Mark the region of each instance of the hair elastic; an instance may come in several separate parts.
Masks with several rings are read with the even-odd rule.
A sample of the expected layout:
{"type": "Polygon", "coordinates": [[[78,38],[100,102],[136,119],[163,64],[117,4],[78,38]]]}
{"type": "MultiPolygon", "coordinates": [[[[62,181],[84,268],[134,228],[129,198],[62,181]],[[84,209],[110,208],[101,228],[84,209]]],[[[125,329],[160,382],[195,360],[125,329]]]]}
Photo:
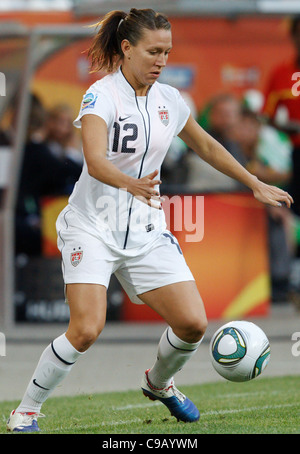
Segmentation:
{"type": "Polygon", "coordinates": [[[118,32],[120,27],[120,26],[123,21],[125,20],[122,18],[119,23],[117,29],[118,32]]]}

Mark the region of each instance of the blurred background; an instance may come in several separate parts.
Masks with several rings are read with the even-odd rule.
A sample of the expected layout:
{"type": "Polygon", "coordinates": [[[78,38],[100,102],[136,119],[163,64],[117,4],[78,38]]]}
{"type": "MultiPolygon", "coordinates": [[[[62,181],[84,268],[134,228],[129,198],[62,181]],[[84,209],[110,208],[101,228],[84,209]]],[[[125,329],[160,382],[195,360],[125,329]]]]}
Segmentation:
{"type": "MultiPolygon", "coordinates": [[[[210,0],[137,1],[63,0],[1,0],[0,11],[0,328],[2,332],[12,327],[36,324],[62,324],[68,321],[68,307],[65,303],[60,256],[56,246],[55,222],[81,172],[82,156],[80,136],[71,123],[79,111],[82,97],[87,88],[105,74],[90,74],[86,52],[94,30],[86,26],[98,22],[105,13],[111,10],[150,7],[167,14],[172,24],[173,48],[160,80],[179,89],[200,125],[224,145],[245,167],[264,181],[287,189],[295,199],[293,210],[268,208],[256,202],[249,191],[236,182],[209,167],[179,139],[174,139],[162,169],[162,193],[171,196],[176,194],[196,212],[198,195],[204,196],[204,238],[198,243],[186,241],[187,230],[175,231],[178,220],[171,216],[169,227],[177,237],[196,280],[210,320],[254,317],[269,317],[272,307],[277,304],[292,306],[296,317],[299,311],[300,281],[300,177],[300,6],[298,0],[210,0]]],[[[153,322],[161,320],[144,306],[136,306],[131,303],[113,276],[108,296],[108,322],[153,322]]]]}

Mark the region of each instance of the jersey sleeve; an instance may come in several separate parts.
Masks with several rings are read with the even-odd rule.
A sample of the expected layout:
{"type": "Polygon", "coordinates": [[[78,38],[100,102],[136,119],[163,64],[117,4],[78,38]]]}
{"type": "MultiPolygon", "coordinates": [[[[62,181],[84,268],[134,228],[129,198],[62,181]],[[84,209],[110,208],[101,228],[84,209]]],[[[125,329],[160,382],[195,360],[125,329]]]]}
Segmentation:
{"type": "Polygon", "coordinates": [[[76,119],[74,120],[73,125],[78,128],[81,128],[81,119],[84,115],[89,114],[97,115],[103,119],[106,123],[108,128],[110,127],[113,121],[114,115],[114,108],[113,103],[106,94],[100,91],[96,90],[91,87],[87,91],[83,97],[79,113],[76,119]]]}
{"type": "Polygon", "coordinates": [[[190,115],[190,109],[183,98],[178,90],[176,90],[177,100],[178,117],[177,126],[175,131],[174,136],[176,136],[181,132],[185,125],[190,115]]]}

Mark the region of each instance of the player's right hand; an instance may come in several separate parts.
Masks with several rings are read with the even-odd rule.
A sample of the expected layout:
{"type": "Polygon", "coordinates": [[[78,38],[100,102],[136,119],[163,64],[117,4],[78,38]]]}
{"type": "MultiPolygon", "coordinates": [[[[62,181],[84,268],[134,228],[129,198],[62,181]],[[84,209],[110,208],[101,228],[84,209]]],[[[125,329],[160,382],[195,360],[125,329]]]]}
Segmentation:
{"type": "Polygon", "coordinates": [[[257,179],[255,186],[256,187],[252,187],[254,196],[257,200],[269,206],[280,207],[284,204],[290,209],[292,203],[294,202],[293,199],[289,193],[275,186],[269,185],[257,179]]]}
{"type": "Polygon", "coordinates": [[[156,170],[144,177],[137,179],[136,178],[129,189],[128,187],[130,193],[139,200],[154,208],[162,209],[162,203],[164,200],[160,195],[159,191],[156,187],[162,183],[161,180],[155,179],[159,172],[160,171],[156,170]]]}

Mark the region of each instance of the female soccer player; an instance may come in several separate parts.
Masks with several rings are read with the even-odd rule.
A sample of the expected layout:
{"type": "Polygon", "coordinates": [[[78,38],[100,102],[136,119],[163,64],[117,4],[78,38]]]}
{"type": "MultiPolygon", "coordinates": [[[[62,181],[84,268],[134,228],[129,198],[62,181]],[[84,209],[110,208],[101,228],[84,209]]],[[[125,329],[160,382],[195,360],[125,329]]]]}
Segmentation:
{"type": "Polygon", "coordinates": [[[199,420],[199,412],[195,405],[175,387],[173,377],[195,353],[203,337],[207,324],[205,310],[193,277],[184,259],[176,239],[166,228],[159,189],[161,165],[174,136],[178,135],[203,159],[220,171],[248,186],[259,201],[276,207],[283,202],[290,207],[292,200],[290,195],[275,187],[268,186],[249,173],[217,142],[194,121],[187,106],[176,89],[156,81],[165,66],[172,47],[171,26],[166,17],[149,9],[131,9],[130,13],[114,11],[104,16],[89,52],[94,69],[107,71],[108,75],[91,86],[85,94],[75,126],[81,127],[85,162],[82,173],[66,206],[57,219],[58,243],[61,253],[66,294],[70,309],[70,321],[67,331],[56,339],[44,350],[20,404],[11,414],[7,426],[10,431],[39,431],[37,420],[42,404],[71,369],[76,361],[96,340],[104,326],[106,315],[106,292],[110,277],[114,273],[133,302],[143,302],[162,316],[168,325],[160,340],[157,359],[152,367],[144,373],[141,386],[144,394],[153,400],[160,400],[179,421],[191,422],[199,420]]]}

